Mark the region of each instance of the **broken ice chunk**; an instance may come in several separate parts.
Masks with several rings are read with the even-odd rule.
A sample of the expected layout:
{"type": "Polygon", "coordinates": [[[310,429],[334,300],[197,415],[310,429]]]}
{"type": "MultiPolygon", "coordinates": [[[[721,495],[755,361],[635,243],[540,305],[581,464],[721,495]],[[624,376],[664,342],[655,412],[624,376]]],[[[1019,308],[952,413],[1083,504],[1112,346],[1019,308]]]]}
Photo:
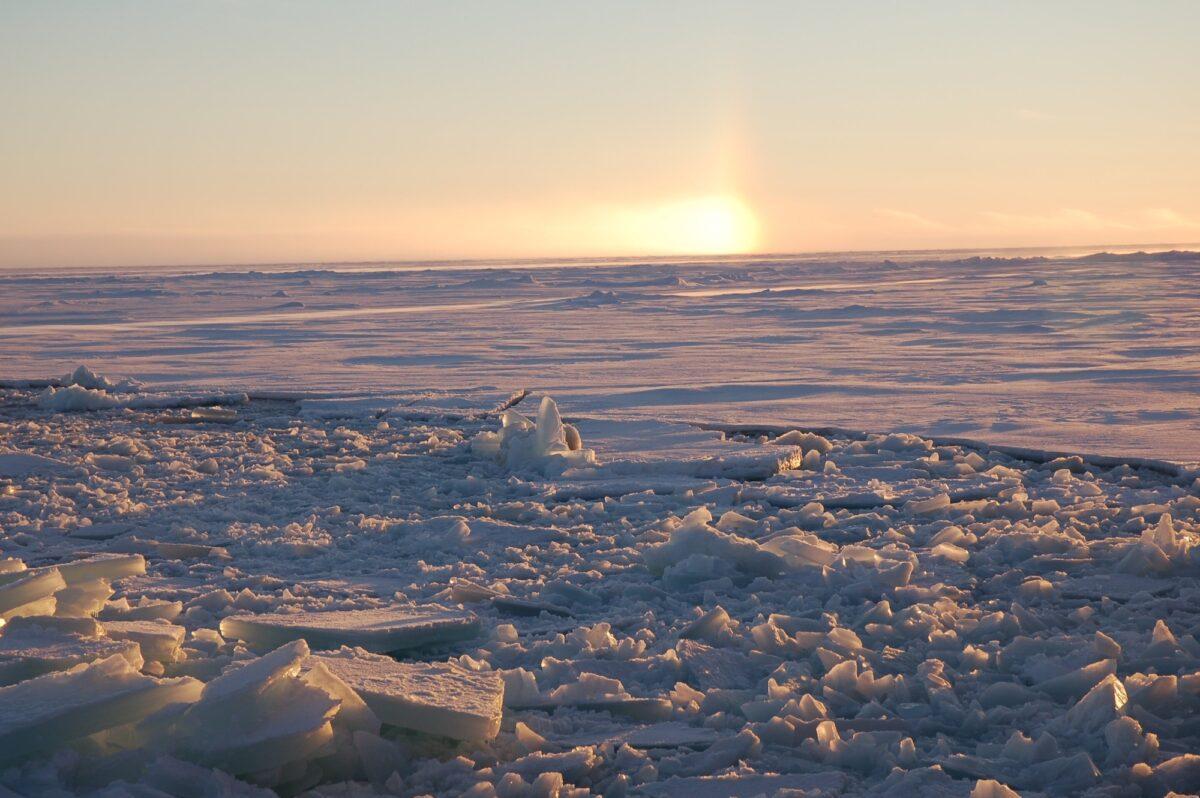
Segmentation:
{"type": "Polygon", "coordinates": [[[1056,677],[1051,678],[1036,684],[1037,689],[1060,701],[1064,701],[1082,695],[1107,676],[1115,674],[1116,670],[1116,661],[1111,659],[1105,659],[1056,677]]]}
{"type": "Polygon", "coordinates": [[[1109,767],[1124,765],[1132,765],[1150,758],[1158,752],[1159,744],[1156,734],[1145,735],[1139,722],[1131,717],[1122,717],[1109,722],[1104,729],[1105,744],[1108,750],[1105,764],[1109,767]]]}
{"type": "Polygon", "coordinates": [[[712,517],[708,508],[700,507],[687,515],[672,532],[668,541],[646,549],[643,554],[644,563],[651,572],[661,576],[668,585],[683,587],[692,583],[714,579],[724,575],[737,577],[744,582],[755,576],[776,576],[785,570],[786,562],[783,557],[762,547],[753,540],[722,532],[711,525],[712,517]]]}
{"type": "Polygon", "coordinates": [[[534,469],[550,475],[559,474],[570,467],[584,467],[597,464],[593,450],[583,448],[577,429],[573,429],[570,440],[555,403],[549,396],[542,398],[536,419],[530,419],[512,409],[505,410],[501,415],[501,427],[497,432],[483,431],[472,439],[472,450],[476,455],[494,458],[511,470],[534,469]]]}
{"type": "Polygon", "coordinates": [[[0,574],[17,574],[26,571],[26,565],[20,559],[14,558],[0,558],[0,574]]]}
{"type": "Polygon", "coordinates": [[[110,583],[103,579],[95,579],[67,586],[55,594],[56,603],[55,614],[66,617],[93,617],[104,605],[114,592],[110,583]]]}
{"type": "Polygon", "coordinates": [[[795,794],[832,795],[841,794],[850,779],[844,772],[833,770],[819,773],[791,773],[782,775],[747,773],[730,773],[719,776],[673,777],[660,782],[645,785],[641,790],[645,795],[655,798],[750,798],[754,796],[784,794],[795,794]]]}
{"type": "Polygon", "coordinates": [[[1186,793],[1193,793],[1200,782],[1200,755],[1189,753],[1185,753],[1166,760],[1154,767],[1153,773],[1165,788],[1186,793]]]}
{"type": "Polygon", "coordinates": [[[71,467],[66,463],[46,456],[8,450],[0,452],[0,477],[16,478],[21,479],[34,475],[53,476],[60,476],[69,471],[71,467]]]}
{"type": "Polygon", "coordinates": [[[19,579],[34,575],[44,575],[52,571],[57,571],[65,585],[71,586],[98,579],[115,580],[128,576],[145,574],[145,561],[141,554],[101,554],[83,559],[51,566],[32,569],[27,572],[0,573],[0,586],[6,586],[19,579]]]}
{"type": "Polygon", "coordinates": [[[949,495],[945,493],[941,493],[925,499],[913,499],[908,501],[905,505],[905,509],[913,514],[922,515],[930,515],[938,513],[944,510],[950,506],[951,502],[949,495]]]}
{"type": "Polygon", "coordinates": [[[308,660],[309,668],[302,677],[305,682],[321,689],[342,702],[334,725],[350,732],[363,731],[378,735],[381,727],[381,721],[356,691],[334,673],[321,661],[311,658],[308,660]]]}
{"type": "Polygon", "coordinates": [[[119,378],[115,381],[94,371],[85,364],[81,364],[73,371],[59,378],[60,384],[64,386],[77,386],[88,389],[120,393],[136,392],[142,383],[130,378],[119,378]]]}
{"type": "Polygon", "coordinates": [[[1046,794],[1053,795],[1079,794],[1096,782],[1101,774],[1089,755],[1083,751],[1070,756],[1064,756],[1036,763],[1023,770],[1021,774],[1021,784],[1044,790],[1046,794]]]}
{"type": "Polygon", "coordinates": [[[541,699],[533,701],[523,701],[511,706],[512,709],[551,711],[559,707],[569,707],[583,711],[602,712],[628,717],[634,720],[646,722],[655,722],[667,719],[672,715],[673,707],[669,699],[632,697],[610,696],[591,699],[571,700],[541,699]]]}
{"type": "Polygon", "coordinates": [[[623,715],[640,721],[659,721],[669,718],[674,708],[670,700],[659,698],[641,698],[630,695],[619,680],[585,672],[580,675],[578,681],[559,686],[548,695],[524,696],[518,701],[509,701],[507,705],[514,709],[532,709],[551,711],[558,707],[571,707],[586,711],[606,712],[623,715]]]}
{"type": "Polygon", "coordinates": [[[68,586],[97,579],[116,580],[124,577],[145,574],[146,570],[144,558],[139,554],[103,554],[55,566],[68,586]]]}
{"type": "Polygon", "coordinates": [[[184,639],[186,631],[184,627],[171,624],[166,620],[107,621],[103,624],[107,635],[115,640],[128,640],[137,643],[145,660],[167,664],[176,661],[179,657],[179,649],[184,639]]]}
{"type": "Polygon", "coordinates": [[[719,640],[723,637],[728,637],[732,636],[730,616],[724,608],[719,605],[690,623],[678,634],[681,639],[694,639],[719,640]]]}
{"type": "Polygon", "coordinates": [[[1108,674],[1060,718],[1057,725],[1063,730],[1078,733],[1092,733],[1098,731],[1112,721],[1124,716],[1128,702],[1128,694],[1121,680],[1113,674],[1108,674]]]}
{"type": "MultiPolygon", "coordinates": [[[[223,798],[276,798],[276,792],[253,786],[219,770],[211,769],[185,762],[170,756],[159,756],[144,770],[139,787],[123,793],[158,798],[163,795],[179,798],[209,798],[214,795],[223,798]],[[142,791],[140,784],[153,788],[154,792],[142,791]]],[[[112,794],[106,791],[104,795],[112,794]]]]}
{"type": "Polygon", "coordinates": [[[0,685],[7,685],[116,655],[123,657],[136,670],[143,666],[143,658],[135,642],[110,640],[102,637],[98,625],[89,619],[39,617],[15,619],[4,627],[0,640],[0,685]]]}
{"type": "Polygon", "coordinates": [[[1171,660],[1184,654],[1176,638],[1165,622],[1160,619],[1156,622],[1151,635],[1150,645],[1145,648],[1141,655],[1142,661],[1171,660]]]}
{"type": "Polygon", "coordinates": [[[289,643],[253,660],[230,669],[204,686],[203,702],[190,709],[188,715],[200,716],[222,702],[237,703],[243,700],[251,700],[276,681],[298,674],[303,661],[309,654],[309,648],[303,640],[289,643]]]}
{"type": "Polygon", "coordinates": [[[237,420],[237,410],[231,408],[227,408],[216,406],[203,406],[190,409],[190,420],[213,422],[218,423],[231,423],[237,420]]]}
{"type": "Polygon", "coordinates": [[[797,430],[791,430],[772,439],[771,443],[778,445],[787,445],[800,447],[806,451],[815,450],[821,454],[827,454],[833,450],[832,444],[825,438],[814,433],[797,430]]]}
{"type": "Polygon", "coordinates": [[[138,721],[170,704],[195,701],[201,695],[202,683],[190,678],[158,679],[140,674],[123,656],[116,655],[94,663],[77,666],[68,671],[48,674],[0,689],[0,761],[14,763],[36,754],[46,754],[73,740],[110,728],[138,721]]]}
{"type": "Polygon", "coordinates": [[[988,709],[998,706],[1019,707],[1029,703],[1037,698],[1036,693],[1023,685],[1013,682],[997,682],[984,689],[980,695],[979,700],[983,708],[988,709]]]}
{"type": "Polygon", "coordinates": [[[1020,798],[1020,796],[1016,791],[1005,785],[995,780],[989,779],[980,779],[976,783],[970,794],[969,798],[1020,798]]]}
{"type": "Polygon", "coordinates": [[[184,758],[224,770],[236,775],[269,771],[292,762],[301,762],[323,751],[325,745],[334,738],[330,721],[341,703],[322,689],[296,678],[310,650],[303,640],[297,640],[223,674],[204,686],[199,698],[177,721],[177,745],[184,758]]]}
{"type": "Polygon", "coordinates": [[[0,618],[6,619],[22,614],[20,607],[51,598],[54,593],[64,588],[66,584],[58,569],[51,569],[27,572],[15,572],[21,577],[0,587],[0,618]]]}
{"type": "Polygon", "coordinates": [[[221,622],[220,631],[223,636],[242,640],[255,650],[266,650],[294,640],[304,639],[314,649],[335,649],[344,645],[360,647],[374,653],[385,653],[435,644],[456,642],[476,637],[480,631],[480,621],[473,613],[445,608],[437,605],[420,606],[398,606],[370,609],[267,614],[249,614],[229,616],[221,622]]]}
{"type": "Polygon", "coordinates": [[[200,560],[204,559],[225,560],[231,559],[227,549],[223,547],[203,544],[175,542],[163,542],[132,537],[120,542],[123,551],[140,552],[149,556],[154,556],[174,560],[200,560]]]}
{"type": "Polygon", "coordinates": [[[716,648],[687,639],[681,639],[676,646],[676,652],[691,685],[704,689],[716,688],[729,689],[744,689],[752,687],[757,675],[748,657],[740,651],[716,648]]]}
{"type": "Polygon", "coordinates": [[[119,522],[100,522],[85,526],[79,526],[69,530],[68,535],[73,538],[97,541],[109,540],[131,532],[134,527],[130,524],[119,522]]]}
{"type": "Polygon", "coordinates": [[[611,744],[618,746],[625,744],[635,748],[705,748],[720,739],[719,733],[712,729],[693,726],[673,721],[633,727],[622,726],[566,736],[552,738],[547,744],[550,749],[570,749],[578,746],[611,744]]]}
{"type": "Polygon", "coordinates": [[[504,682],[496,672],[475,672],[454,663],[403,663],[364,651],[344,648],[336,652],[314,657],[355,691],[384,723],[461,740],[491,740],[499,731],[503,704],[504,682]]]}
{"type": "Polygon", "coordinates": [[[127,598],[123,598],[108,602],[102,610],[96,616],[102,620],[117,620],[128,621],[162,619],[170,621],[179,616],[183,608],[182,601],[172,601],[154,600],[143,597],[135,604],[131,604],[127,598]]]}
{"type": "Polygon", "coordinates": [[[818,567],[832,565],[838,556],[838,545],[823,540],[815,535],[793,528],[763,543],[762,548],[783,558],[791,568],[818,567]]]}

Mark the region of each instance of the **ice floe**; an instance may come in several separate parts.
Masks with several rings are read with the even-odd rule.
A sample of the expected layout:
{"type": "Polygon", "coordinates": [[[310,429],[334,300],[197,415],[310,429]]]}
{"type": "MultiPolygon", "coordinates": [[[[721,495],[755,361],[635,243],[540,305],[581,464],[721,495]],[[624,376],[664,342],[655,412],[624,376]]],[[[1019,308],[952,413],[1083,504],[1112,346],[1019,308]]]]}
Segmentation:
{"type": "Polygon", "coordinates": [[[314,658],[355,691],[382,722],[402,728],[464,740],[491,740],[499,732],[505,682],[494,672],[475,672],[455,663],[407,663],[372,654],[366,651],[343,648],[314,658]]]}
{"type": "Polygon", "coordinates": [[[480,631],[480,620],[470,612],[439,607],[392,606],[383,608],[339,611],[281,613],[250,615],[241,614],[228,616],[221,623],[221,634],[243,640],[253,648],[268,649],[295,640],[305,639],[313,648],[334,649],[344,646],[360,647],[372,652],[387,653],[437,644],[457,642],[475,637],[480,631]]]}

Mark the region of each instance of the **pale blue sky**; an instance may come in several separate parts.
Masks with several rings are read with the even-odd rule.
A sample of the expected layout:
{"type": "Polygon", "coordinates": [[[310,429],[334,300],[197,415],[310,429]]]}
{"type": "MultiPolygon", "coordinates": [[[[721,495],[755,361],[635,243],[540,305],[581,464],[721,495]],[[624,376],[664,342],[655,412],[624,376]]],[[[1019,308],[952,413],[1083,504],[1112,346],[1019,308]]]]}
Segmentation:
{"type": "Polygon", "coordinates": [[[8,2],[0,3],[0,94],[6,121],[0,128],[0,265],[108,264],[549,255],[1185,241],[1200,239],[1200,49],[1200,2],[592,3],[172,2],[8,2]]]}

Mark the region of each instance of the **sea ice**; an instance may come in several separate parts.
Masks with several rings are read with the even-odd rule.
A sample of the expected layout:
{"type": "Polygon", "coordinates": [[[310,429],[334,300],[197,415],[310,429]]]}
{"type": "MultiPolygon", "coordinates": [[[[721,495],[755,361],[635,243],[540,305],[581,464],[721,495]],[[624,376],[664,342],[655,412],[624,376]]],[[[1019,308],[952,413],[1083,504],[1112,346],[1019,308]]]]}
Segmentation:
{"type": "Polygon", "coordinates": [[[185,628],[161,619],[152,620],[115,620],[103,622],[103,628],[107,635],[115,640],[127,640],[137,643],[145,660],[167,664],[176,661],[180,654],[179,650],[186,633],[185,628]]]}
{"type": "Polygon", "coordinates": [[[81,623],[74,623],[75,619],[44,618],[34,617],[14,619],[0,630],[0,685],[7,685],[56,671],[66,670],[78,665],[118,655],[124,658],[135,670],[143,667],[143,658],[137,642],[106,639],[95,622],[80,618],[81,623]]]}
{"type": "Polygon", "coordinates": [[[106,579],[95,579],[68,584],[68,586],[55,594],[56,605],[55,614],[61,616],[86,617],[95,616],[113,594],[112,586],[106,579]]]}
{"type": "Polygon", "coordinates": [[[499,732],[504,695],[504,682],[494,671],[475,672],[454,663],[416,663],[400,662],[364,651],[345,648],[313,657],[354,690],[384,723],[425,733],[441,735],[461,740],[491,740],[499,732]]]}
{"type": "Polygon", "coordinates": [[[132,621],[162,619],[169,621],[178,617],[183,609],[183,603],[179,601],[154,600],[143,597],[136,603],[131,603],[128,598],[123,597],[114,601],[108,601],[96,616],[101,620],[109,620],[132,621]]]}
{"type": "Polygon", "coordinates": [[[577,432],[570,436],[570,443],[578,444],[575,449],[569,445],[567,430],[561,419],[555,401],[547,396],[542,398],[536,418],[531,419],[512,409],[505,410],[501,415],[501,428],[496,432],[481,431],[472,441],[472,449],[477,455],[495,458],[512,470],[533,469],[550,474],[560,474],[569,468],[594,465],[596,461],[594,452],[584,448],[577,432]]]}
{"type": "Polygon", "coordinates": [[[103,554],[60,564],[56,566],[68,586],[97,579],[116,580],[129,576],[145,574],[146,566],[144,557],[139,554],[103,554]]]}
{"type": "MultiPolygon", "coordinates": [[[[557,429],[552,412],[530,414],[512,453],[544,458],[520,467],[471,451],[479,432],[495,432],[499,413],[538,403],[506,388],[394,392],[368,412],[372,390],[351,388],[335,419],[306,411],[295,389],[256,391],[228,424],[140,410],[168,396],[110,393],[127,412],[50,415],[35,405],[39,385],[0,389],[0,437],[10,453],[35,452],[55,465],[19,460],[0,483],[0,598],[11,621],[0,629],[0,679],[18,687],[118,654],[131,672],[195,676],[209,683],[158,711],[63,746],[63,734],[18,756],[0,780],[19,794],[197,794],[269,785],[284,794],[365,796],[374,793],[527,797],[537,790],[556,795],[803,790],[859,795],[989,796],[1193,791],[1200,676],[1196,575],[1200,503],[1198,472],[1158,461],[1067,455],[944,439],[827,428],[792,434],[793,425],[710,425],[715,401],[758,402],[764,421],[828,382],[806,378],[618,392],[610,386],[570,388],[566,366],[554,389],[573,412],[612,411],[611,418],[577,417],[548,443],[538,432],[557,429]],[[406,650],[403,663],[357,651],[309,654],[304,639],[314,647],[356,643],[378,650],[431,642],[434,651],[406,650]],[[370,672],[337,674],[338,655],[368,661],[370,672]],[[587,441],[597,462],[568,463],[587,441]],[[762,454],[763,472],[736,471],[762,454]],[[476,614],[432,606],[470,602],[476,614]],[[616,403],[642,402],[637,419],[616,403]],[[800,467],[779,470],[797,450],[800,467]],[[497,693],[510,717],[498,723],[497,693]],[[288,643],[258,660],[248,654],[288,643]]],[[[285,278],[289,291],[339,292],[339,277],[308,272],[285,278]]],[[[354,354],[409,367],[436,353],[354,354]]],[[[119,674],[90,682],[101,697],[128,678],[119,674]]],[[[502,382],[489,346],[471,353],[502,382]]],[[[259,275],[239,285],[248,297],[266,292],[259,275]]],[[[235,278],[195,275],[220,287],[235,278]]]]}
{"type": "Polygon", "coordinates": [[[431,645],[452,643],[473,638],[480,633],[480,621],[473,613],[431,605],[427,606],[397,606],[358,610],[232,615],[221,621],[221,635],[242,640],[255,649],[267,650],[291,641],[303,639],[315,649],[335,649],[345,646],[360,647],[374,653],[386,653],[431,645]]]}
{"type": "MultiPolygon", "coordinates": [[[[297,640],[254,660],[232,667],[220,676],[204,685],[196,701],[178,718],[171,743],[179,756],[193,762],[219,768],[233,774],[265,774],[294,762],[303,762],[323,751],[334,737],[331,722],[341,703],[323,689],[302,680],[297,676],[310,651],[303,640],[297,640]]],[[[277,783],[280,773],[266,780],[277,783]]]]}
{"type": "Polygon", "coordinates": [[[53,595],[67,585],[58,570],[53,568],[39,571],[13,571],[1,576],[15,578],[5,583],[0,580],[0,619],[5,619],[24,614],[53,614],[53,595]],[[46,600],[50,601],[49,612],[42,612],[31,609],[31,605],[38,604],[39,611],[46,600]]]}
{"type": "Polygon", "coordinates": [[[62,461],[36,454],[21,452],[0,451],[0,477],[15,478],[26,478],[33,475],[59,475],[69,470],[68,466],[62,461]]]}
{"type": "Polygon", "coordinates": [[[0,761],[12,764],[38,753],[49,753],[74,740],[100,731],[140,720],[170,704],[191,702],[199,699],[202,683],[190,678],[158,679],[143,675],[120,654],[93,663],[80,665],[67,671],[48,674],[0,688],[0,761]]]}
{"type": "Polygon", "coordinates": [[[766,550],[753,540],[722,532],[711,525],[712,515],[706,508],[700,508],[689,513],[672,531],[668,541],[645,551],[644,558],[646,565],[652,572],[661,575],[665,583],[680,586],[716,579],[725,576],[735,576],[746,581],[755,576],[776,576],[786,568],[785,558],[766,550]]]}
{"type": "Polygon", "coordinates": [[[820,773],[808,773],[773,775],[732,773],[724,776],[675,777],[643,787],[642,791],[647,795],[657,798],[753,798],[764,795],[788,794],[805,795],[837,795],[847,786],[848,778],[844,773],[835,771],[820,773]]]}

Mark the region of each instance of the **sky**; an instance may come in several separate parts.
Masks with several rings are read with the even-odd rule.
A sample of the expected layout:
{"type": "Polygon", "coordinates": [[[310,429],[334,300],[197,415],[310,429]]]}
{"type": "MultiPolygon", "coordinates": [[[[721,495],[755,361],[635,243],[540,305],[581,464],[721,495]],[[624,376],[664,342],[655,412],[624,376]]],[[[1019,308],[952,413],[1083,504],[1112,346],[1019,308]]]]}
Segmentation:
{"type": "Polygon", "coordinates": [[[1200,3],[1194,2],[748,2],[310,2],[306,0],[108,0],[104,3],[4,0],[0,16],[0,267],[250,263],[522,257],[564,257],[1188,242],[1200,240],[1200,3]]]}

